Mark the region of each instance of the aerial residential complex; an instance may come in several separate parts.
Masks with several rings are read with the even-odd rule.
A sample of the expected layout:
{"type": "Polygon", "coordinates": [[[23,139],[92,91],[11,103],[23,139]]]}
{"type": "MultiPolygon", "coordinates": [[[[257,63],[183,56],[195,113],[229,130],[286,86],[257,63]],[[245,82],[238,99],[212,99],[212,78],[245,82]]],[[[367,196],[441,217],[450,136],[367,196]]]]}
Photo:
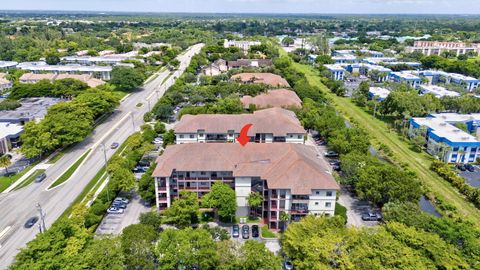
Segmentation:
{"type": "Polygon", "coordinates": [[[238,144],[228,144],[212,143],[210,144],[184,144],[171,146],[166,149],[162,156],[157,158],[157,166],[154,172],[157,207],[161,210],[170,207],[172,200],[179,197],[179,191],[186,190],[194,192],[200,198],[210,191],[212,184],[218,181],[229,184],[235,191],[237,202],[237,216],[245,216],[249,214],[247,198],[250,193],[257,192],[263,196],[263,202],[261,208],[261,216],[265,224],[274,229],[279,228],[280,216],[281,212],[287,212],[295,221],[308,214],[321,215],[334,215],[336,196],[339,187],[326,165],[317,155],[313,147],[297,144],[249,144],[244,147],[238,144]]]}
{"type": "Polygon", "coordinates": [[[241,82],[245,84],[263,84],[268,85],[274,87],[290,87],[289,83],[283,78],[281,76],[271,73],[242,73],[232,76],[231,79],[233,81],[237,81],[241,82]]]}
{"type": "Polygon", "coordinates": [[[294,91],[286,89],[274,89],[268,91],[265,93],[258,95],[254,97],[248,96],[243,96],[240,101],[243,103],[244,107],[248,109],[251,105],[255,105],[256,108],[280,107],[281,108],[300,108],[302,105],[302,101],[294,91]]]}
{"type": "Polygon", "coordinates": [[[474,43],[468,44],[464,42],[453,42],[431,41],[415,41],[414,46],[405,48],[407,53],[417,52],[421,52],[423,54],[428,55],[440,55],[444,52],[448,51],[449,52],[453,52],[457,56],[463,54],[468,54],[470,53],[478,55],[480,51],[480,44],[474,43]]]}
{"type": "Polygon", "coordinates": [[[256,111],[252,114],[241,114],[237,115],[223,114],[189,115],[184,115],[174,129],[176,137],[176,144],[192,143],[219,142],[234,142],[243,127],[248,124],[254,125],[249,130],[248,134],[251,142],[262,143],[272,143],[279,142],[296,143],[303,144],[306,132],[296,117],[294,112],[279,108],[272,108],[256,111]]]}
{"type": "Polygon", "coordinates": [[[410,136],[418,135],[416,130],[422,127],[426,127],[427,150],[430,154],[438,156],[445,162],[458,163],[466,163],[475,162],[480,156],[480,134],[478,128],[480,125],[480,114],[473,114],[465,115],[453,113],[442,113],[440,114],[433,114],[425,118],[412,118],[410,121],[410,128],[409,132],[410,136]],[[465,123],[468,127],[468,133],[453,125],[457,123],[465,123]]]}
{"type": "Polygon", "coordinates": [[[85,83],[92,88],[105,84],[105,82],[99,79],[94,78],[92,74],[66,74],[44,73],[40,74],[32,73],[24,73],[19,79],[19,83],[32,84],[37,83],[42,80],[47,80],[52,81],[66,79],[75,79],[85,83]]]}

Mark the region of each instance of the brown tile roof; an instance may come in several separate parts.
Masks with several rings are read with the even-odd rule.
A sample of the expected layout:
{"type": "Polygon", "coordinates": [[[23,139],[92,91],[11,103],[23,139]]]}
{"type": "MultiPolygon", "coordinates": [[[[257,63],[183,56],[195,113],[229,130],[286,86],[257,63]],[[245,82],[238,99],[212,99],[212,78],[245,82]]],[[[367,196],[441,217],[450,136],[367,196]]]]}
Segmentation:
{"type": "Polygon", "coordinates": [[[290,86],[286,80],[280,76],[272,73],[241,73],[235,75],[231,77],[231,80],[239,80],[242,82],[246,83],[250,82],[258,84],[262,84],[261,83],[275,87],[290,87],[290,86]]]}
{"type": "Polygon", "coordinates": [[[170,177],[173,171],[232,171],[235,177],[259,177],[266,180],[270,189],[290,189],[293,194],[311,194],[313,189],[339,189],[338,185],[331,174],[317,155],[313,147],[299,144],[247,144],[244,148],[240,144],[230,143],[210,143],[206,144],[183,144],[168,146],[163,155],[157,158],[157,166],[153,173],[153,177],[170,177]]]}
{"type": "Polygon", "coordinates": [[[26,73],[19,78],[20,81],[32,81],[49,80],[53,80],[56,76],[56,74],[50,73],[44,74],[26,73]]]}
{"type": "Polygon", "coordinates": [[[290,90],[284,89],[278,89],[274,90],[270,90],[266,93],[261,94],[254,97],[250,96],[244,96],[240,99],[246,109],[251,104],[255,104],[257,108],[279,107],[286,108],[297,107],[301,107],[302,103],[300,99],[295,92],[290,90]]]}
{"type": "Polygon", "coordinates": [[[284,136],[288,133],[298,134],[306,132],[296,117],[294,112],[280,108],[271,108],[257,111],[252,114],[240,114],[236,115],[222,114],[184,115],[175,127],[175,133],[195,133],[199,130],[205,130],[206,133],[226,133],[230,130],[234,130],[238,134],[244,125],[251,123],[253,126],[249,130],[248,136],[253,136],[258,133],[272,133],[276,136],[284,136]]]}
{"type": "Polygon", "coordinates": [[[68,79],[74,79],[79,80],[87,84],[89,87],[94,88],[101,85],[105,84],[105,82],[101,80],[94,78],[90,75],[86,74],[59,74],[55,79],[55,80],[68,79]]]}

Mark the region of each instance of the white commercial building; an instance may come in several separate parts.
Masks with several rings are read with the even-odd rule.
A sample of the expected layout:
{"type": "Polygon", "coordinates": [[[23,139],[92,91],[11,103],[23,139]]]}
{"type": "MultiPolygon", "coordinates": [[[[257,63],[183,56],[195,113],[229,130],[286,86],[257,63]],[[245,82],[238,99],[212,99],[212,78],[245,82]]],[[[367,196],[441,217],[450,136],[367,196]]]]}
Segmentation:
{"type": "Polygon", "coordinates": [[[451,97],[457,97],[461,95],[458,92],[450,91],[443,87],[434,85],[418,85],[417,88],[420,92],[420,94],[425,94],[430,93],[439,98],[446,96],[451,97]]]}
{"type": "Polygon", "coordinates": [[[243,40],[239,41],[235,40],[229,40],[225,39],[224,42],[224,46],[225,48],[234,47],[240,48],[242,50],[246,52],[247,51],[253,46],[257,46],[262,44],[261,43],[260,41],[251,41],[243,40]]]}
{"type": "Polygon", "coordinates": [[[0,122],[0,154],[4,154],[8,152],[9,152],[12,147],[18,147],[20,142],[19,138],[20,138],[21,133],[23,133],[23,126],[17,124],[0,122]]]}

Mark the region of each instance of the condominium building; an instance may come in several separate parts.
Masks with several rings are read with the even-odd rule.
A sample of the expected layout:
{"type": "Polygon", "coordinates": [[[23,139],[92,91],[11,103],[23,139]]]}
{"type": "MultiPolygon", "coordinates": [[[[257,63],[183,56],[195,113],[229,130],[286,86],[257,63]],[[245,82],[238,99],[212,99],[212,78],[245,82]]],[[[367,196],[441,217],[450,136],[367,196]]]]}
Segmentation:
{"type": "Polygon", "coordinates": [[[409,72],[402,71],[404,72],[393,72],[390,74],[390,78],[395,82],[400,83],[405,83],[414,88],[416,88],[421,82],[421,78],[409,72]]]}
{"type": "Polygon", "coordinates": [[[247,68],[249,67],[254,68],[258,68],[269,67],[273,65],[273,63],[271,59],[239,59],[235,61],[228,61],[227,63],[228,69],[247,68]]]}
{"type": "Polygon", "coordinates": [[[257,109],[262,108],[276,107],[285,108],[301,108],[302,102],[295,92],[291,90],[285,89],[274,89],[256,96],[254,97],[247,95],[242,97],[241,100],[245,108],[249,108],[253,104],[257,109]]]}
{"type": "Polygon", "coordinates": [[[261,42],[259,41],[243,41],[229,40],[225,39],[224,42],[224,46],[225,48],[234,47],[240,48],[242,50],[246,52],[249,51],[252,46],[256,46],[261,45],[261,42]]]}
{"type": "Polygon", "coordinates": [[[236,114],[238,115],[225,114],[184,115],[174,129],[177,144],[192,143],[231,142],[235,142],[240,133],[241,129],[248,124],[254,125],[247,131],[251,142],[262,143],[269,143],[282,142],[303,144],[306,132],[299,121],[296,117],[294,112],[280,108],[271,108],[257,111],[252,114],[236,114]]]}
{"type": "Polygon", "coordinates": [[[346,66],[346,70],[351,73],[356,73],[367,76],[370,76],[374,81],[379,82],[384,82],[389,80],[392,70],[379,65],[375,65],[364,63],[357,63],[353,64],[350,64],[346,66]]]}
{"type": "Polygon", "coordinates": [[[179,196],[179,192],[185,190],[196,193],[199,199],[209,192],[213,184],[217,182],[225,183],[235,190],[237,205],[237,216],[247,216],[250,210],[246,200],[251,193],[259,193],[263,198],[263,204],[255,211],[271,229],[278,229],[280,224],[280,217],[283,212],[289,214],[295,221],[309,214],[333,216],[335,211],[336,193],[340,188],[328,168],[327,163],[318,156],[314,148],[310,146],[295,144],[248,144],[244,147],[238,144],[227,144],[213,143],[211,144],[186,144],[169,146],[162,155],[157,158],[157,166],[153,173],[155,180],[156,203],[161,212],[171,206],[172,201],[179,196]]]}
{"type": "Polygon", "coordinates": [[[25,63],[20,63],[17,67],[24,70],[28,70],[34,73],[50,72],[55,74],[64,73],[84,74],[88,74],[103,80],[110,80],[112,68],[111,66],[85,66],[77,64],[65,65],[49,65],[44,62],[23,62],[25,63]]]}
{"type": "Polygon", "coordinates": [[[444,52],[451,52],[458,56],[458,55],[471,53],[475,54],[479,54],[480,50],[480,44],[474,43],[468,44],[464,42],[451,42],[429,41],[415,41],[414,46],[405,48],[407,53],[418,52],[429,56],[432,55],[440,55],[444,52]]]}
{"type": "Polygon", "coordinates": [[[380,101],[382,101],[386,99],[390,93],[391,91],[385,88],[379,87],[370,87],[369,89],[368,98],[372,100],[374,99],[380,101]]]}
{"type": "Polygon", "coordinates": [[[462,86],[468,91],[472,91],[476,89],[480,86],[480,80],[473,77],[467,76],[460,74],[454,73],[450,73],[438,70],[424,70],[416,73],[420,76],[424,77],[428,80],[430,84],[444,83],[457,85],[462,86]]]}
{"type": "Polygon", "coordinates": [[[344,80],[346,70],[340,65],[338,64],[325,64],[324,67],[330,72],[332,81],[333,80],[344,80]]]}
{"type": "Polygon", "coordinates": [[[419,136],[417,130],[424,126],[426,130],[427,148],[427,152],[438,157],[445,162],[452,163],[466,163],[475,162],[480,156],[480,142],[477,138],[466,132],[456,127],[451,123],[447,122],[445,118],[429,116],[425,118],[412,118],[410,121],[410,127],[409,132],[410,136],[419,136]]]}
{"type": "Polygon", "coordinates": [[[99,79],[94,78],[92,74],[66,74],[44,73],[40,74],[32,73],[24,73],[19,79],[20,83],[28,84],[32,84],[37,83],[42,80],[46,80],[53,81],[65,79],[73,79],[81,81],[87,84],[89,87],[94,88],[101,85],[105,84],[105,82],[99,79]]]}
{"type": "Polygon", "coordinates": [[[445,96],[452,97],[456,97],[460,96],[460,93],[452,91],[447,90],[445,87],[434,85],[418,85],[417,88],[422,95],[428,93],[432,94],[436,97],[440,98],[445,96]]]}

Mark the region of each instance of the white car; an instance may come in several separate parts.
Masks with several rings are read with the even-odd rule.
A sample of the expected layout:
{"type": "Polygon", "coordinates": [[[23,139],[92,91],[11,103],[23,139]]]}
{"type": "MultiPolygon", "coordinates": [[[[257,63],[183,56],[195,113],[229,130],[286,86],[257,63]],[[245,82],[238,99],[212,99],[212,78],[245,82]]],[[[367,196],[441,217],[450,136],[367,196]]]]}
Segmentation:
{"type": "Polygon", "coordinates": [[[107,211],[108,214],[122,214],[125,212],[123,211],[125,210],[114,207],[110,207],[107,211]]]}
{"type": "Polygon", "coordinates": [[[116,197],[114,200],[114,202],[121,202],[125,204],[128,204],[129,202],[129,200],[125,198],[121,197],[116,197]]]}
{"type": "Polygon", "coordinates": [[[155,138],[153,142],[153,144],[163,144],[163,139],[159,138],[155,138]]]}

